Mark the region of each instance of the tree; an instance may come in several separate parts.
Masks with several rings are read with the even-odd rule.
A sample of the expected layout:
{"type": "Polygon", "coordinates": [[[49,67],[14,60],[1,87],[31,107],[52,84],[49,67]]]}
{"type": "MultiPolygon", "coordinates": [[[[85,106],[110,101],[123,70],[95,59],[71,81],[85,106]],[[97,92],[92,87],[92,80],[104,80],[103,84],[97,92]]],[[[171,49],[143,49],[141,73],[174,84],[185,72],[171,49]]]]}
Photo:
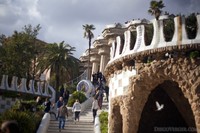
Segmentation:
{"type": "Polygon", "coordinates": [[[65,44],[63,40],[61,43],[55,43],[46,45],[46,49],[44,55],[39,58],[38,59],[38,65],[37,67],[40,72],[41,73],[42,73],[46,70],[52,69],[51,70],[51,74],[54,75],[55,73],[55,86],[53,86],[57,89],[59,88],[62,77],[66,77],[67,74],[68,78],[73,78],[72,76],[74,72],[77,72],[78,74],[78,68],[79,60],[72,56],[74,54],[71,52],[75,51],[75,47],[71,47],[69,44],[65,44]]]}
{"type": "Polygon", "coordinates": [[[150,10],[149,8],[148,13],[150,13],[153,17],[153,14],[158,21],[160,14],[161,16],[162,10],[161,9],[165,7],[163,1],[162,0],[158,1],[152,0],[150,3],[150,8],[149,6],[150,10]]]}
{"type": "Polygon", "coordinates": [[[196,15],[195,13],[192,13],[188,16],[187,16],[185,21],[186,25],[186,29],[187,35],[189,39],[194,39],[196,37],[197,33],[197,28],[198,30],[196,15]]]}
{"type": "Polygon", "coordinates": [[[29,27],[25,26],[23,31],[19,32],[18,31],[14,31],[13,35],[11,37],[7,37],[3,35],[0,37],[1,45],[1,53],[2,53],[0,58],[2,67],[1,66],[1,71],[5,74],[13,76],[15,75],[15,76],[27,78],[31,78],[32,60],[33,60],[35,55],[34,50],[34,41],[40,29],[40,27],[39,25],[33,29],[31,25],[27,26],[29,27]],[[30,30],[29,31],[29,32],[26,31],[30,30]]]}
{"type": "Polygon", "coordinates": [[[28,24],[30,25],[25,25],[23,29],[24,30],[23,32],[29,36],[32,37],[33,45],[32,43],[33,50],[32,52],[34,60],[33,58],[33,63],[32,67],[33,65],[30,75],[31,75],[33,79],[35,79],[36,71],[36,59],[38,58],[39,52],[40,54],[43,47],[44,49],[43,45],[39,45],[43,43],[37,39],[37,35],[39,34],[39,31],[41,28],[39,23],[36,27],[32,27],[32,25],[28,24]]]}
{"type": "Polygon", "coordinates": [[[84,38],[87,38],[89,40],[89,44],[88,59],[88,79],[90,79],[90,71],[89,73],[90,69],[89,71],[90,63],[90,57],[91,43],[92,38],[94,38],[94,33],[93,35],[92,30],[96,30],[95,29],[94,25],[90,24],[92,25],[86,24],[84,26],[83,24],[84,34],[84,38]]]}

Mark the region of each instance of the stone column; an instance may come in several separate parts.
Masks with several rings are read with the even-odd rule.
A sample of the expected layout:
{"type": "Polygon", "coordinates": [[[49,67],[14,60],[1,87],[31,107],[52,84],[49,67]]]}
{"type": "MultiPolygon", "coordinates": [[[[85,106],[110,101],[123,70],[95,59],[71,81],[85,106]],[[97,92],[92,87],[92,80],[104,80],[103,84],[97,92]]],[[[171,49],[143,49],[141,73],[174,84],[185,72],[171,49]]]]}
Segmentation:
{"type": "Polygon", "coordinates": [[[92,69],[91,76],[91,80],[94,80],[92,78],[92,74],[97,73],[99,69],[100,56],[98,54],[94,54],[91,56],[91,60],[90,58],[92,65],[92,69]]]}
{"type": "Polygon", "coordinates": [[[92,74],[96,73],[99,69],[99,64],[100,56],[98,54],[98,49],[96,48],[92,48],[91,50],[90,61],[92,65],[91,68],[92,66],[90,76],[91,78],[90,79],[92,80],[92,74]]]}
{"type": "Polygon", "coordinates": [[[109,59],[108,55],[101,55],[100,68],[100,73],[101,71],[103,75],[104,74],[104,70],[106,65],[108,62],[108,57],[109,59]]]}
{"type": "Polygon", "coordinates": [[[102,55],[101,56],[100,63],[100,73],[101,71],[103,75],[104,73],[105,66],[107,65],[107,64],[110,58],[109,55],[110,51],[110,47],[107,45],[100,47],[99,50],[98,54],[102,55]]]}

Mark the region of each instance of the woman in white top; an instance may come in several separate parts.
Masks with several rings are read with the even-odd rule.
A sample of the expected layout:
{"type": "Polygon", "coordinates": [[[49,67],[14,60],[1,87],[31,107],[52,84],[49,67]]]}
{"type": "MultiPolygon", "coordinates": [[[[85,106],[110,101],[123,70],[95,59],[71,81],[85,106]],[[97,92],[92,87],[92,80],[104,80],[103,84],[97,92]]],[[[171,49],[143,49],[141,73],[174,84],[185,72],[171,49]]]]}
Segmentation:
{"type": "Polygon", "coordinates": [[[74,104],[73,103],[73,108],[72,109],[75,114],[75,121],[78,120],[79,122],[79,117],[81,110],[81,104],[80,104],[78,99],[77,98],[74,104]]]}
{"type": "Polygon", "coordinates": [[[95,96],[92,104],[93,118],[93,123],[94,123],[97,112],[97,111],[99,108],[98,102],[96,97],[95,96]]]}

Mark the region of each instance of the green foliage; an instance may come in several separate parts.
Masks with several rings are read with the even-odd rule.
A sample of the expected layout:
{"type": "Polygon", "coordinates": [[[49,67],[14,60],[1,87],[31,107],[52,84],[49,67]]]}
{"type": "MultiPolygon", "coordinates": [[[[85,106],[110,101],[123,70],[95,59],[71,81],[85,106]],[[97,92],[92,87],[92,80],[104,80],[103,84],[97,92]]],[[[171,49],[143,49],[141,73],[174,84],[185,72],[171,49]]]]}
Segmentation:
{"type": "Polygon", "coordinates": [[[150,25],[145,25],[145,42],[146,46],[149,46],[151,43],[153,36],[153,24],[148,24],[150,25]]]}
{"type": "MultiPolygon", "coordinates": [[[[60,43],[55,43],[47,45],[46,46],[46,51],[42,57],[38,58],[38,62],[37,69],[41,71],[39,72],[43,72],[48,69],[51,69],[51,75],[53,75],[55,79],[54,86],[57,89],[59,89],[59,86],[64,83],[68,80],[72,78],[74,73],[78,72],[79,60],[72,56],[74,54],[71,52],[75,51],[75,47],[73,47],[63,41],[60,43]]],[[[52,80],[51,81],[52,83],[52,80]]]]}
{"type": "Polygon", "coordinates": [[[102,113],[99,115],[100,124],[100,127],[101,133],[107,133],[108,131],[108,112],[102,111],[104,112],[100,112],[102,113]]]}
{"type": "Polygon", "coordinates": [[[131,31],[131,36],[130,49],[131,51],[133,49],[136,41],[136,37],[137,35],[136,31],[131,31]]]}
{"type": "Polygon", "coordinates": [[[34,44],[35,46],[35,41],[36,35],[37,35],[40,28],[38,25],[36,28],[32,28],[32,26],[30,25],[24,27],[24,31],[19,32],[15,31],[11,37],[5,37],[5,36],[1,38],[1,42],[2,44],[1,49],[2,55],[1,53],[0,60],[2,61],[2,65],[1,69],[4,73],[5,74],[13,76],[22,77],[26,77],[31,75],[32,61],[36,55],[35,49],[34,44]]]}
{"type": "Polygon", "coordinates": [[[163,1],[161,0],[159,1],[153,0],[150,2],[150,6],[148,12],[149,13],[152,15],[154,15],[157,20],[158,20],[158,19],[162,12],[162,8],[164,8],[165,7],[163,1]]]}
{"type": "Polygon", "coordinates": [[[196,37],[197,31],[197,22],[196,15],[197,14],[194,13],[190,14],[188,17],[187,16],[185,21],[186,25],[186,31],[189,39],[194,39],[196,37]]]}
{"type": "Polygon", "coordinates": [[[194,51],[190,52],[190,56],[189,54],[190,58],[194,58],[192,59],[199,57],[200,55],[199,51],[194,51]]]}
{"type": "Polygon", "coordinates": [[[79,91],[74,91],[76,92],[72,93],[72,95],[69,99],[68,104],[69,107],[72,107],[76,99],[77,99],[81,102],[80,103],[84,102],[87,98],[83,92],[79,91]]]}
{"type": "Polygon", "coordinates": [[[18,100],[15,104],[15,105],[12,106],[12,110],[21,111],[28,111],[33,112],[35,110],[39,111],[43,111],[44,110],[44,106],[42,105],[37,105],[36,101],[32,100],[20,100],[22,101],[18,100]]]}
{"type": "Polygon", "coordinates": [[[4,112],[0,118],[0,124],[5,121],[8,120],[16,120],[18,122],[20,130],[20,133],[35,133],[42,117],[41,115],[35,113],[25,112],[17,111],[13,110],[9,110],[4,112]]]}
{"type": "Polygon", "coordinates": [[[164,27],[163,31],[164,29],[163,33],[164,32],[165,41],[167,42],[171,41],[173,36],[174,30],[174,18],[171,14],[172,17],[168,18],[170,19],[163,20],[164,27]]]}
{"type": "Polygon", "coordinates": [[[70,94],[74,93],[76,90],[77,83],[73,83],[75,84],[68,85],[65,87],[67,91],[68,90],[70,93],[70,94]]]}
{"type": "Polygon", "coordinates": [[[6,90],[7,91],[3,91],[2,95],[3,97],[12,98],[16,98],[26,100],[30,100],[34,99],[34,95],[27,93],[22,93],[14,91],[10,91],[6,90]]]}
{"type": "Polygon", "coordinates": [[[3,96],[9,98],[16,98],[20,96],[18,92],[12,91],[4,91],[2,95],[3,96]]]}

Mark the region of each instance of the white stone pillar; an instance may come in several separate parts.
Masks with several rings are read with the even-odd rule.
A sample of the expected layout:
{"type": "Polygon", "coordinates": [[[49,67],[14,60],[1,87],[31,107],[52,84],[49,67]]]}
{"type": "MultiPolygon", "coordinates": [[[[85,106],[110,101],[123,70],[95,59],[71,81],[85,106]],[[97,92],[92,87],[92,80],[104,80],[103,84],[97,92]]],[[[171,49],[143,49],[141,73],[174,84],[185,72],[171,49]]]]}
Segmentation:
{"type": "Polygon", "coordinates": [[[110,58],[109,55],[110,51],[110,47],[107,45],[105,45],[101,47],[100,46],[98,54],[102,55],[101,56],[100,63],[100,73],[101,71],[103,75],[104,73],[104,71],[107,64],[110,58]]]}
{"type": "Polygon", "coordinates": [[[93,80],[92,75],[93,74],[98,72],[99,68],[99,66],[100,58],[98,54],[94,54],[96,55],[92,55],[91,58],[92,67],[91,80],[93,80]]]}
{"type": "Polygon", "coordinates": [[[100,73],[101,71],[103,75],[104,73],[104,71],[107,64],[109,60],[109,56],[104,54],[102,55],[101,55],[100,68],[100,73]]]}
{"type": "Polygon", "coordinates": [[[96,61],[92,63],[92,74],[97,73],[99,68],[99,62],[96,62],[96,61]]]}

